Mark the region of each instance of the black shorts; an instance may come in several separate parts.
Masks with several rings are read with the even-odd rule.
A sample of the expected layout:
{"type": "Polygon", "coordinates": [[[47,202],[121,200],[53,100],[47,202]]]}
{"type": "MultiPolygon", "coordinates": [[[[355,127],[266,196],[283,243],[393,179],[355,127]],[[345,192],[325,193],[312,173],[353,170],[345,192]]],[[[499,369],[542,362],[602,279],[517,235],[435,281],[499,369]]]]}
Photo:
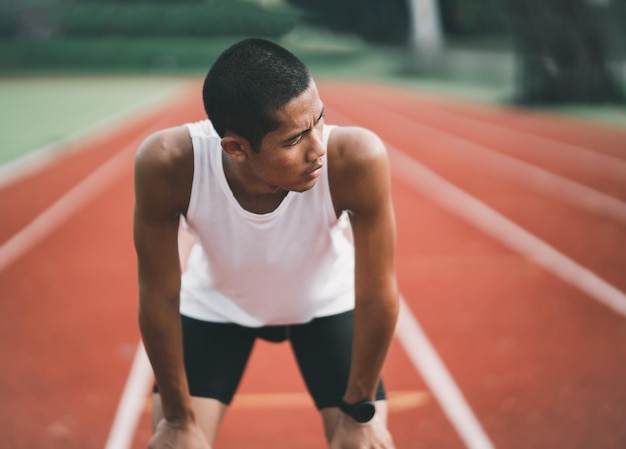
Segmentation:
{"type": "MultiPolygon", "coordinates": [[[[214,398],[226,404],[230,404],[240,381],[256,338],[274,342],[290,341],[298,365],[308,390],[318,409],[338,406],[346,390],[351,360],[353,320],[353,310],[341,314],[325,317],[317,318],[306,324],[250,328],[230,323],[207,322],[182,316],[183,341],[185,365],[191,396],[214,398]]],[[[377,400],[385,399],[385,392],[382,380],[378,384],[376,395],[377,400]]]]}

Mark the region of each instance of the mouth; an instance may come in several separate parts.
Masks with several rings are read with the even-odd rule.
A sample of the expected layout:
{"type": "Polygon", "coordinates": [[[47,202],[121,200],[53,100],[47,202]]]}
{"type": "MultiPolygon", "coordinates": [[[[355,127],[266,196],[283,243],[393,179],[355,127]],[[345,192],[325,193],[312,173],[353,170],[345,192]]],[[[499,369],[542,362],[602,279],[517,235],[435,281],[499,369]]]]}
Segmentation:
{"type": "Polygon", "coordinates": [[[322,167],[323,167],[323,163],[321,163],[317,165],[311,170],[306,173],[306,176],[313,178],[317,178],[320,175],[322,167]]]}

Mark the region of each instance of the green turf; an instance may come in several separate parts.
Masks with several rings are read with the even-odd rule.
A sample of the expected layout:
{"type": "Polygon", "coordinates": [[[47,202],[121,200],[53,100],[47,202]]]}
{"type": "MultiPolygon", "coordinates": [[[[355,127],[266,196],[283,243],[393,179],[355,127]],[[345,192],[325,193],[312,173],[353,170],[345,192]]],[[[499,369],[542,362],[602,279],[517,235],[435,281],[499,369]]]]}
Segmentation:
{"type": "MultiPolygon", "coordinates": [[[[168,46],[156,46],[164,55],[154,74],[120,75],[74,75],[68,74],[0,77],[0,165],[17,158],[27,152],[58,141],[71,134],[155,96],[179,87],[186,81],[184,75],[202,76],[206,69],[183,70],[178,64],[181,60],[165,56],[184,47],[189,54],[188,60],[210,62],[218,53],[233,42],[235,37],[198,42],[192,40],[168,42],[168,46]]],[[[304,28],[299,28],[277,40],[302,58],[308,65],[316,78],[364,79],[371,81],[397,84],[407,88],[424,90],[472,101],[502,103],[513,96],[514,60],[506,48],[482,49],[459,47],[449,42],[444,57],[440,62],[439,70],[423,73],[415,70],[415,55],[405,50],[372,47],[355,38],[304,28]]],[[[614,106],[571,106],[547,109],[568,115],[575,115],[621,128],[626,126],[626,108],[614,106]]],[[[110,51],[119,52],[119,41],[110,51]]]]}
{"type": "Polygon", "coordinates": [[[117,113],[131,108],[158,96],[173,92],[186,83],[186,78],[162,77],[124,77],[77,76],[73,77],[48,77],[0,78],[0,121],[2,129],[0,136],[0,164],[13,160],[29,151],[51,144],[117,113]]]}

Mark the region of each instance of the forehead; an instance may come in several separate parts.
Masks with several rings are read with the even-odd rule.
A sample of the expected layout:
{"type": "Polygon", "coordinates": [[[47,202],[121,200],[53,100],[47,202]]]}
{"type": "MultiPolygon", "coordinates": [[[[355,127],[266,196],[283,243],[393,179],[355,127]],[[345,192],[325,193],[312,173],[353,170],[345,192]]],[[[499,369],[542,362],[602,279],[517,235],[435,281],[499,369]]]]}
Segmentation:
{"type": "Polygon", "coordinates": [[[321,112],[322,104],[315,82],[311,79],[310,87],[299,96],[293,99],[283,107],[276,111],[275,117],[279,123],[279,127],[270,134],[279,133],[288,133],[291,131],[301,131],[310,128],[321,112]]]}

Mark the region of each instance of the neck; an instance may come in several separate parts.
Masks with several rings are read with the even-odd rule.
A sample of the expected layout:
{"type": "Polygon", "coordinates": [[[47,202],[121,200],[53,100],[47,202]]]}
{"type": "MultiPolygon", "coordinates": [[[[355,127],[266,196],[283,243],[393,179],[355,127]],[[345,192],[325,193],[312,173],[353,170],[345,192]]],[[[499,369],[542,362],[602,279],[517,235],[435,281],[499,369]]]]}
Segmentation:
{"type": "Polygon", "coordinates": [[[276,209],[287,195],[288,191],[277,188],[273,188],[265,184],[261,184],[258,180],[246,173],[244,168],[230,159],[229,157],[223,155],[223,165],[225,177],[229,187],[235,198],[242,208],[252,213],[263,214],[271,212],[276,209]]]}

